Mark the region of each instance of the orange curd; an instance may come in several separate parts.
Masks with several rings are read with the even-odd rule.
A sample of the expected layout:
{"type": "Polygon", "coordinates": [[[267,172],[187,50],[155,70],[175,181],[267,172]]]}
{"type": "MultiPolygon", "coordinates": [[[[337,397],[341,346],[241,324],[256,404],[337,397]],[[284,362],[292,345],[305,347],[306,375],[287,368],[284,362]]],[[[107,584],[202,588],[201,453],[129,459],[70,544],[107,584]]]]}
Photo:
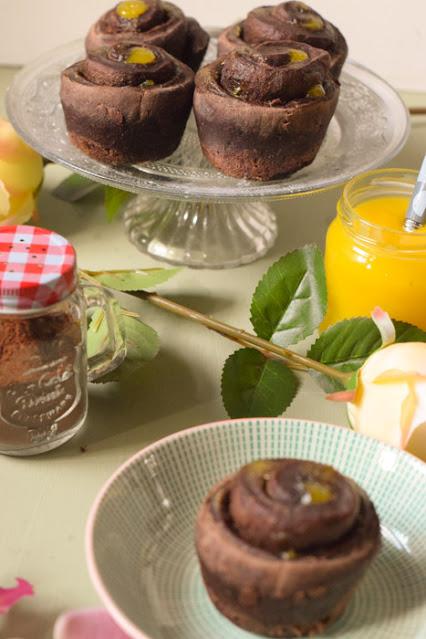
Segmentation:
{"type": "Polygon", "coordinates": [[[404,220],[416,179],[416,171],[394,169],[384,169],[359,176],[347,184],[337,207],[337,216],[330,226],[327,234],[325,258],[329,303],[323,328],[344,319],[359,316],[369,316],[376,306],[380,306],[395,319],[412,323],[426,330],[426,228],[410,233],[403,230],[404,220]]]}

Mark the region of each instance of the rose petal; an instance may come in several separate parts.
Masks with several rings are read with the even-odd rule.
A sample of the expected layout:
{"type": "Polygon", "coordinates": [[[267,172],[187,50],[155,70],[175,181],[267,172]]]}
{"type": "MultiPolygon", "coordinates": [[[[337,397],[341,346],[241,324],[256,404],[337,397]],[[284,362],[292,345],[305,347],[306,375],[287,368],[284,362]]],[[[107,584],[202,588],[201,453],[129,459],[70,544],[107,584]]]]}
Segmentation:
{"type": "Polygon", "coordinates": [[[384,312],[380,307],[376,307],[372,314],[372,318],[378,329],[381,335],[382,341],[382,347],[388,346],[392,344],[396,341],[396,334],[395,327],[388,313],[384,312]]]}
{"type": "Polygon", "coordinates": [[[9,122],[0,118],[0,180],[2,180],[8,191],[12,196],[36,190],[42,181],[43,171],[43,164],[41,156],[22,141],[17,134],[9,122]]]}
{"type": "Polygon", "coordinates": [[[326,399],[331,401],[347,403],[348,402],[353,402],[355,399],[356,395],[356,391],[354,390],[350,390],[346,391],[341,391],[326,395],[326,399]]]}
{"type": "Polygon", "coordinates": [[[372,381],[375,384],[403,384],[407,386],[407,395],[401,406],[400,425],[401,434],[400,447],[405,449],[413,433],[420,424],[417,424],[415,419],[418,406],[418,401],[417,386],[419,382],[426,382],[426,376],[415,372],[407,372],[396,370],[385,371],[372,381]]]}
{"type": "Polygon", "coordinates": [[[26,144],[18,135],[11,124],[6,120],[0,117],[0,158],[12,162],[16,162],[23,158],[32,158],[39,157],[39,154],[26,144]]]}
{"type": "Polygon", "coordinates": [[[10,196],[3,182],[0,179],[0,217],[4,217],[5,215],[6,217],[9,212],[10,206],[10,196]]]}
{"type": "Polygon", "coordinates": [[[10,207],[6,214],[2,215],[0,211],[0,226],[25,224],[32,218],[35,212],[35,203],[33,195],[31,193],[27,193],[19,197],[10,197],[10,207]]]}
{"type": "Polygon", "coordinates": [[[18,151],[19,146],[19,142],[11,124],[7,121],[0,117],[0,157],[6,159],[15,158],[18,151]]]}
{"type": "Polygon", "coordinates": [[[408,394],[401,407],[401,440],[400,445],[402,449],[405,449],[415,429],[414,422],[418,403],[415,383],[408,383],[408,394]]]}
{"type": "Polygon", "coordinates": [[[347,406],[355,430],[400,448],[409,448],[410,452],[426,460],[426,429],[422,429],[426,422],[426,343],[399,343],[380,349],[371,355],[360,370],[357,396],[354,403],[347,406]],[[419,437],[414,440],[419,429],[419,437]]]}
{"type": "Polygon", "coordinates": [[[23,579],[17,578],[17,586],[10,588],[0,588],[0,614],[4,614],[21,599],[26,596],[32,596],[34,593],[33,587],[27,581],[23,579]]]}
{"type": "Polygon", "coordinates": [[[370,381],[375,384],[398,384],[403,383],[410,384],[414,384],[417,382],[422,382],[426,381],[426,375],[415,372],[403,371],[396,369],[383,371],[375,378],[370,381]]]}
{"type": "Polygon", "coordinates": [[[5,160],[0,156],[0,178],[4,183],[7,189],[11,195],[18,195],[30,191],[35,191],[39,186],[42,180],[43,174],[43,166],[41,158],[22,158],[18,161],[13,163],[5,160]]]}
{"type": "Polygon", "coordinates": [[[100,609],[87,609],[71,611],[61,616],[56,622],[53,635],[53,639],[131,639],[128,635],[123,632],[114,622],[106,610],[100,609]]]}

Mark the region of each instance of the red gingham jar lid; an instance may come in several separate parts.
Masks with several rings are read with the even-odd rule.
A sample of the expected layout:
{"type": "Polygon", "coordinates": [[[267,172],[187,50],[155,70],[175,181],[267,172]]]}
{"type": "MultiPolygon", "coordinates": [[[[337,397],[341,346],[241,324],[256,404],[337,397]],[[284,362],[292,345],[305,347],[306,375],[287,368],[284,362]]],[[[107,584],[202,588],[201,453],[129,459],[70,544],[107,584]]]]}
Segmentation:
{"type": "Polygon", "coordinates": [[[65,238],[53,232],[36,227],[20,225],[0,227],[0,312],[4,313],[17,311],[34,310],[45,308],[63,300],[74,291],[77,283],[76,255],[73,247],[65,238]]]}

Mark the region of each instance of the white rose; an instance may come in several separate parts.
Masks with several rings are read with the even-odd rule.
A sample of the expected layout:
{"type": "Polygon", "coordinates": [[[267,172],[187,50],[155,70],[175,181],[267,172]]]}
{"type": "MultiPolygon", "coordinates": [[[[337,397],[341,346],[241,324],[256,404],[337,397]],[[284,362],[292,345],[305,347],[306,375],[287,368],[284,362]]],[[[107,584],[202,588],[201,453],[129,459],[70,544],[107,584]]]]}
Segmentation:
{"type": "Polygon", "coordinates": [[[426,461],[426,343],[395,343],[377,351],[369,357],[359,372],[357,389],[348,407],[348,414],[355,430],[402,449],[406,449],[426,461]]]}

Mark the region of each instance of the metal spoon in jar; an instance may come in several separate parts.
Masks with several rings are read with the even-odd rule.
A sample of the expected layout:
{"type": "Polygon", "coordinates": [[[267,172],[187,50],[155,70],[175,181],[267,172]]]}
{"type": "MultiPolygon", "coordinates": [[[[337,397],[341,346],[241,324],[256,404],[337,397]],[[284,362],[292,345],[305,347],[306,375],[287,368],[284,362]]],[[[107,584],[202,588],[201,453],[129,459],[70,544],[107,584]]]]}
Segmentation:
{"type": "Polygon", "coordinates": [[[404,230],[410,232],[420,228],[425,224],[426,220],[426,155],[423,161],[409,206],[404,224],[404,230]]]}

